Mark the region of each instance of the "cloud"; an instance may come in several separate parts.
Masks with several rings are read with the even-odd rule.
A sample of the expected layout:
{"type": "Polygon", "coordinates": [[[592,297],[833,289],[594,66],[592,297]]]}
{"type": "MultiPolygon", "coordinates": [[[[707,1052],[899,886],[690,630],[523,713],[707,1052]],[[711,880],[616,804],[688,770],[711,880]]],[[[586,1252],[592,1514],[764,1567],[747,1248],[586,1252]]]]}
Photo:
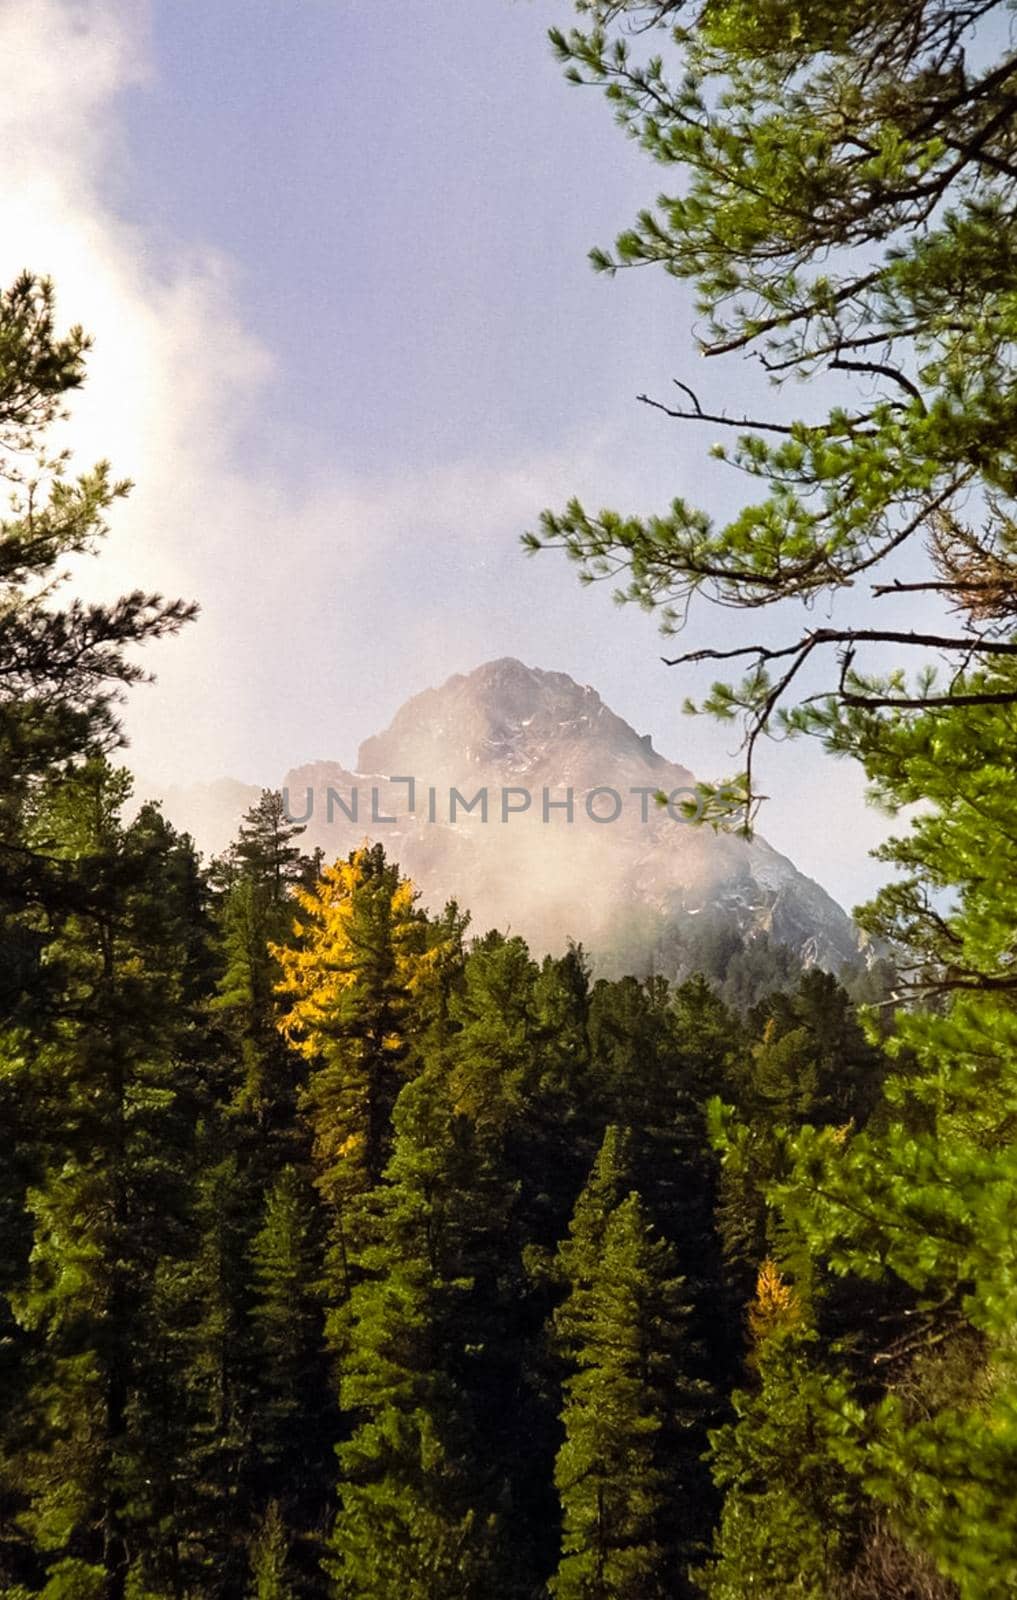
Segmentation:
{"type": "MultiPolygon", "coordinates": [[[[149,78],[144,10],[93,0],[80,4],[41,0],[28,7],[6,7],[0,14],[0,134],[6,158],[0,171],[0,200],[5,224],[0,245],[0,276],[7,282],[24,266],[54,278],[60,319],[82,323],[94,338],[86,388],[74,401],[68,435],[77,466],[110,456],[117,474],[132,476],[137,486],[129,506],[118,510],[102,557],[74,574],[78,589],[107,593],[138,584],[172,593],[198,591],[224,562],[231,522],[213,509],[235,505],[240,512],[244,487],[231,463],[238,430],[272,368],[267,353],[240,324],[232,308],[233,269],[222,257],[208,251],[155,249],[142,230],[117,214],[112,198],[127,167],[116,105],[121,93],[149,78]]],[[[190,641],[187,647],[192,673],[204,650],[190,641]]],[[[164,648],[159,667],[171,660],[164,648]]]]}
{"type": "MultiPolygon", "coordinates": [[[[68,440],[81,467],[105,455],[136,483],[130,501],[114,513],[112,534],[100,558],[75,571],[79,591],[108,595],[135,584],[200,600],[204,614],[196,628],[148,653],[160,685],[135,694],[126,718],[137,768],[160,781],[231,771],[260,778],[308,753],[307,740],[350,737],[338,707],[381,646],[407,661],[390,663],[402,695],[419,685],[425,655],[445,670],[445,653],[432,647],[439,594],[429,579],[446,563],[445,605],[466,614],[471,585],[490,597],[500,562],[522,567],[515,537],[543,501],[573,489],[603,456],[601,439],[498,464],[465,460],[407,472],[396,459],[385,479],[349,478],[322,466],[312,471],[254,460],[246,436],[249,424],[272,414],[273,356],[237,313],[240,268],[220,253],[159,236],[123,216],[115,203],[131,172],[118,109],[123,93],[152,81],[145,10],[96,0],[39,0],[0,11],[0,134],[7,157],[0,172],[0,277],[7,281],[24,266],[54,277],[61,320],[81,322],[95,338],[86,388],[73,404],[68,440]]],[[[464,632],[481,644],[487,627],[463,623],[464,632]]]]}
{"type": "MultiPolygon", "coordinates": [[[[111,200],[128,160],[118,122],[118,97],[129,87],[148,80],[142,11],[92,0],[88,4],[41,0],[31,6],[0,11],[0,132],[6,157],[0,176],[4,223],[0,267],[6,280],[24,265],[55,278],[62,318],[82,322],[96,340],[86,388],[74,404],[70,438],[80,462],[115,452],[115,466],[139,481],[130,537],[132,567],[171,573],[188,542],[188,518],[175,516],[174,497],[190,512],[207,477],[223,470],[246,411],[271,370],[267,353],[241,326],[231,308],[232,269],[225,259],[209,251],[155,250],[143,231],[118,215],[111,200]],[[163,536],[172,520],[177,538],[163,536]]],[[[112,554],[121,560],[126,535],[113,540],[112,554]]]]}

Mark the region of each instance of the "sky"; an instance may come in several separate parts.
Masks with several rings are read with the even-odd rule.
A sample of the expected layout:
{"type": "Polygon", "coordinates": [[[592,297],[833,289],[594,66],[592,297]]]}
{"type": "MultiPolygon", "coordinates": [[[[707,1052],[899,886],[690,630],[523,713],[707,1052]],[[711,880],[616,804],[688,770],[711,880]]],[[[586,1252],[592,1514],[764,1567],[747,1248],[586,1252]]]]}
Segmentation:
{"type": "MultiPolygon", "coordinates": [[[[649,513],[679,494],[719,511],[732,509],[741,486],[706,456],[711,439],[639,406],[639,392],[665,397],[673,377],[694,381],[705,406],[740,410],[766,394],[747,364],[701,362],[688,290],[652,270],[599,278],[585,259],[656,196],[662,178],[617,128],[598,93],[566,86],[546,42],[547,26],[570,21],[564,0],[0,0],[1,275],[27,267],[55,278],[60,316],[94,334],[88,381],[66,428],[81,468],[104,456],[136,483],[99,558],[73,574],[79,592],[108,596],[137,585],[199,600],[199,623],[146,653],[158,683],[135,691],[126,710],[130,763],[149,789],[231,777],[272,786],[294,765],[321,758],[353,765],[359,741],[384,727],[409,694],[504,654],[588,682],[663,753],[709,779],[739,768],[736,732],[681,713],[683,698],[706,687],[709,672],[667,669],[653,618],[613,604],[607,588],[582,589],[559,554],[524,555],[519,536],[575,492],[589,504],[649,513]]],[[[850,908],[885,874],[867,853],[889,826],[864,800],[861,773],[806,743],[763,751],[764,835],[850,908]]],[[[759,620],[702,605],[681,649],[758,636],[759,620]]]]}

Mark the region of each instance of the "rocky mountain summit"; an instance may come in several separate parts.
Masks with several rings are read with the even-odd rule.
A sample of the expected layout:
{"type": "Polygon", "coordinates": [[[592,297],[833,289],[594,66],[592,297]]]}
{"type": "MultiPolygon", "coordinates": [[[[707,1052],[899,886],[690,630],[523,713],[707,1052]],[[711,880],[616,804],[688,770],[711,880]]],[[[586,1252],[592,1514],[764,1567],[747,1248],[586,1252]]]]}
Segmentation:
{"type": "MultiPolygon", "coordinates": [[[[471,911],[475,932],[495,925],[524,935],[536,950],[560,948],[569,937],[580,940],[609,966],[657,968],[662,947],[693,928],[697,919],[790,946],[806,962],[836,968],[859,955],[857,929],[834,900],[759,837],[750,841],[688,824],[677,809],[696,781],[688,769],[667,759],[587,687],[565,674],[534,669],[505,657],[416,695],[404,704],[387,729],[362,743],[354,772],[335,762],[311,762],[281,779],[291,816],[306,823],[305,847],[321,846],[331,860],[366,839],[380,839],[433,905],[453,897],[471,911]],[[666,809],[653,798],[662,791],[673,799],[666,809]]],[[[258,792],[226,781],[203,791],[174,791],[164,797],[168,816],[193,832],[202,848],[221,848],[258,792]],[[209,803],[219,814],[215,827],[207,814],[209,803]]]]}

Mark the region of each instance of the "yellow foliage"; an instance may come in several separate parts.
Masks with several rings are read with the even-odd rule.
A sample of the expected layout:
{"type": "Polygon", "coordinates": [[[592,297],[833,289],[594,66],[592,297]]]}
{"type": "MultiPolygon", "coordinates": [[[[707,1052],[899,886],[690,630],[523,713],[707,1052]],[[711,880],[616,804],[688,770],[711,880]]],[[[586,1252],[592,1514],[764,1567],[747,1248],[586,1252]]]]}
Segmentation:
{"type": "Polygon", "coordinates": [[[783,1278],[775,1262],[769,1258],[763,1262],[757,1277],[756,1296],[749,1309],[748,1320],[753,1339],[758,1345],[777,1332],[798,1326],[802,1319],[801,1304],[793,1289],[783,1278]]]}
{"type": "MultiPolygon", "coordinates": [[[[426,949],[424,925],[415,905],[419,893],[409,879],[399,877],[389,899],[380,901],[375,922],[365,927],[361,913],[372,882],[368,866],[369,848],[366,844],[349,858],[325,868],[312,889],[297,889],[295,896],[300,913],[293,922],[294,943],[271,946],[282,975],[276,988],[290,1003],[277,1022],[281,1032],[301,1053],[314,1058],[330,1039],[342,1034],[343,1008],[355,991],[381,972],[388,991],[416,999],[433,979],[442,953],[440,948],[426,949]]],[[[382,1049],[395,1055],[403,1046],[401,1035],[390,1027],[381,1041],[382,1049]]]]}
{"type": "Polygon", "coordinates": [[[276,1023],[283,1035],[312,1065],[299,1102],[311,1128],[314,1181],[329,1204],[340,1210],[348,1199],[377,1183],[386,1158],[390,1114],[402,1079],[413,1070],[413,1037],[426,1024],[430,988],[437,990],[450,947],[417,908],[417,891],[377,849],[366,846],[328,867],[312,887],[295,891],[297,910],[291,943],[271,947],[281,975],[276,987],[285,1003],[276,1023]]]}

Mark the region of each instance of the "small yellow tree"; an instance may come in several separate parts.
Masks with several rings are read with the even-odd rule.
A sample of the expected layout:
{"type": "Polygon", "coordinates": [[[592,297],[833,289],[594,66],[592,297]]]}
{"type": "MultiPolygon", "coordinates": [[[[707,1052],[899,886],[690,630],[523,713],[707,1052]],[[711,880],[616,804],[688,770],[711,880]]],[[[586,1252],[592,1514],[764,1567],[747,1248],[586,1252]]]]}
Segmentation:
{"type": "Polygon", "coordinates": [[[775,1262],[768,1257],[759,1269],[755,1297],[749,1308],[748,1321],[754,1344],[758,1347],[775,1332],[793,1329],[802,1323],[802,1310],[800,1301],[794,1290],[783,1278],[775,1262]]]}

